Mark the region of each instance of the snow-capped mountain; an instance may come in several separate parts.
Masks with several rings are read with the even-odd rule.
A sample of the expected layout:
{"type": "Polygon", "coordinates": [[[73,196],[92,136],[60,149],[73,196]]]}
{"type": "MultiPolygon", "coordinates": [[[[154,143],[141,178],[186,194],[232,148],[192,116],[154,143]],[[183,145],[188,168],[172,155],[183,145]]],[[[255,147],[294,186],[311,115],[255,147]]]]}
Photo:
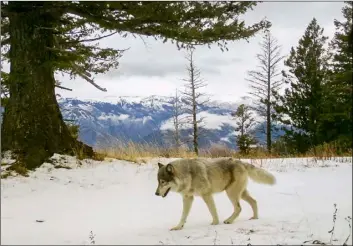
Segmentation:
{"type": "MultiPolygon", "coordinates": [[[[172,104],[174,99],[171,97],[151,96],[146,98],[138,97],[117,97],[115,102],[90,101],[67,98],[62,98],[58,100],[62,112],[65,119],[71,120],[80,126],[80,131],[79,138],[84,142],[95,147],[101,147],[110,146],[121,141],[131,140],[135,142],[144,143],[150,143],[160,145],[167,145],[172,144],[173,126],[173,119],[172,121],[173,109],[172,104]]],[[[205,117],[202,129],[202,137],[200,137],[200,147],[205,147],[209,146],[213,143],[221,143],[235,149],[235,122],[231,114],[236,110],[239,103],[230,103],[213,101],[200,108],[199,117],[205,117]]],[[[258,118],[258,123],[254,129],[255,134],[260,142],[264,142],[265,136],[262,132],[264,121],[258,118]]],[[[185,124],[181,129],[182,138],[185,139],[191,134],[191,126],[185,124]]],[[[182,112],[181,119],[186,113],[182,112]]],[[[244,102],[243,98],[240,103],[244,102]]]]}

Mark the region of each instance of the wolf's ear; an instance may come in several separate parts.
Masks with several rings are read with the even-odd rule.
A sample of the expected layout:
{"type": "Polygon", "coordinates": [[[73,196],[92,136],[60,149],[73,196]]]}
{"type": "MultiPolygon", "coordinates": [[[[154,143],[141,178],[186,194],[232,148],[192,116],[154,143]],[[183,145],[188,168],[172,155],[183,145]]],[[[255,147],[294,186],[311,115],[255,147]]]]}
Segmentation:
{"type": "Polygon", "coordinates": [[[171,174],[174,174],[174,167],[170,164],[169,163],[166,167],[166,171],[171,174]]]}
{"type": "Polygon", "coordinates": [[[158,162],[158,167],[160,168],[164,166],[163,164],[158,162]]]}

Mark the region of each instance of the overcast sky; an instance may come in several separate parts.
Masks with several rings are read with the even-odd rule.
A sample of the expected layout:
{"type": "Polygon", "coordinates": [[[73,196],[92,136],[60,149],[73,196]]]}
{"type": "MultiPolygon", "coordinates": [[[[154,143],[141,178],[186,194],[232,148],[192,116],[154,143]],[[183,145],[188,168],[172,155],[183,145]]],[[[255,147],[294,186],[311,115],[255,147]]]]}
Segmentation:
{"type": "MultiPolygon", "coordinates": [[[[62,80],[62,85],[73,89],[73,92],[57,89],[57,93],[64,97],[74,97],[80,99],[88,99],[112,101],[119,96],[148,96],[153,95],[170,96],[174,94],[176,88],[183,89],[183,83],[182,78],[186,78],[185,65],[186,67],[185,51],[178,51],[174,44],[156,41],[152,38],[147,38],[143,41],[139,38],[121,38],[117,36],[113,36],[102,41],[102,45],[121,49],[130,48],[120,60],[120,67],[103,75],[95,76],[95,82],[109,91],[105,92],[100,91],[81,79],[70,80],[66,78],[62,80]]],[[[246,79],[247,71],[255,68],[257,64],[255,56],[259,51],[259,43],[263,34],[261,32],[247,42],[243,41],[236,41],[229,45],[229,51],[222,53],[216,46],[209,49],[205,47],[197,47],[195,54],[196,65],[200,68],[202,76],[208,84],[206,90],[215,100],[230,101],[237,101],[249,91],[246,79]]],[[[249,12],[243,17],[248,25],[259,21],[265,17],[272,23],[271,32],[278,39],[278,43],[282,46],[282,55],[287,55],[291,47],[296,46],[313,16],[317,19],[320,26],[324,28],[324,35],[332,37],[335,31],[333,23],[334,19],[342,19],[341,8],[345,5],[341,2],[264,2],[257,5],[253,11],[249,12]]]]}

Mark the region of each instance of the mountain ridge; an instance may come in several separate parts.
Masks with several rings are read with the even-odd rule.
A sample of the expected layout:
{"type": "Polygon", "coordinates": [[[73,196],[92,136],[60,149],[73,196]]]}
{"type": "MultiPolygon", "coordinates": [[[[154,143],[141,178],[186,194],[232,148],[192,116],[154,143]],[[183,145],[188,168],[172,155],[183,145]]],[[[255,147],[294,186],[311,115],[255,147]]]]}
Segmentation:
{"type": "MultiPolygon", "coordinates": [[[[117,144],[122,141],[131,141],[139,143],[151,143],[159,145],[173,145],[172,141],[173,127],[171,122],[174,97],[152,95],[147,97],[131,96],[124,96],[116,97],[116,100],[110,99],[110,102],[97,100],[85,100],[74,98],[61,98],[57,100],[64,118],[71,121],[80,126],[79,139],[87,144],[97,148],[103,148],[117,144]]],[[[210,101],[207,105],[200,107],[200,116],[206,116],[205,121],[205,125],[202,129],[205,135],[200,140],[200,148],[206,148],[213,144],[223,144],[231,148],[236,148],[235,139],[235,123],[230,114],[235,111],[239,105],[248,99],[242,98],[239,103],[234,102],[210,101]]],[[[253,130],[254,133],[260,143],[264,143],[265,139],[265,134],[260,132],[264,125],[264,121],[254,113],[255,118],[258,122],[253,130]]],[[[191,133],[191,128],[184,127],[181,131],[182,138],[187,138],[191,133]]],[[[279,135],[284,134],[279,131],[279,135]]],[[[249,98],[249,103],[252,103],[249,98]]]]}

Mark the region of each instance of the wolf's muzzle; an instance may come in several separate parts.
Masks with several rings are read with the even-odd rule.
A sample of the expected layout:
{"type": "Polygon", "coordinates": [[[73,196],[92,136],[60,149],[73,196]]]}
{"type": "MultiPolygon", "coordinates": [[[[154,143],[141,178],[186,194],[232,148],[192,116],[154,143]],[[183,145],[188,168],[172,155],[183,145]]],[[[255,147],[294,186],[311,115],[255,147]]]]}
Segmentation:
{"type": "Polygon", "coordinates": [[[171,188],[168,188],[168,189],[164,195],[162,196],[163,198],[166,197],[169,192],[171,188]]]}

